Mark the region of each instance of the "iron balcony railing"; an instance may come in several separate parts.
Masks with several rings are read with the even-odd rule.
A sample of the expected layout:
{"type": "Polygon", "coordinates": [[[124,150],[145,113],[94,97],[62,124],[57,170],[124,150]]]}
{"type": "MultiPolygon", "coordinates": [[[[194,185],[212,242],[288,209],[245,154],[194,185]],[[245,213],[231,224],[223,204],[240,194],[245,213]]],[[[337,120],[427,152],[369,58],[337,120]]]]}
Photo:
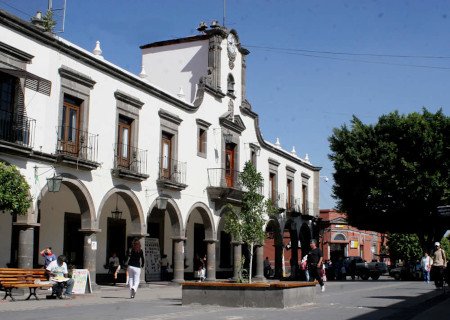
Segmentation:
{"type": "Polygon", "coordinates": [[[208,186],[211,187],[232,188],[235,189],[242,190],[242,186],[238,178],[239,171],[234,170],[228,170],[224,168],[208,168],[208,186]]]}
{"type": "Polygon", "coordinates": [[[22,114],[18,113],[12,113],[4,110],[0,110],[0,140],[6,141],[12,143],[18,144],[27,147],[32,148],[34,141],[34,135],[36,124],[36,120],[29,118],[22,114]]]}
{"type": "Polygon", "coordinates": [[[58,135],[57,148],[57,153],[61,155],[71,156],[76,158],[93,162],[97,162],[98,150],[98,135],[91,134],[91,133],[68,126],[57,126],[58,135]]]}
{"type": "Polygon", "coordinates": [[[301,211],[301,199],[299,198],[295,198],[295,197],[291,195],[292,196],[287,197],[286,202],[286,211],[289,212],[295,212],[300,213],[301,211]]]}
{"type": "Polygon", "coordinates": [[[275,207],[280,208],[285,208],[284,194],[282,193],[278,193],[278,192],[274,190],[271,192],[269,192],[268,198],[272,201],[275,207]]]}
{"type": "Polygon", "coordinates": [[[178,161],[167,157],[159,157],[158,160],[159,164],[159,168],[158,179],[168,181],[173,183],[182,184],[186,184],[186,173],[187,163],[178,161]]]}
{"type": "Polygon", "coordinates": [[[306,215],[313,216],[314,214],[313,207],[313,203],[309,201],[305,201],[307,202],[302,203],[301,208],[301,213],[302,215],[306,215]]]}
{"type": "Polygon", "coordinates": [[[147,174],[147,150],[142,150],[127,144],[120,143],[116,143],[114,150],[114,168],[128,170],[134,173],[141,174],[147,174]]]}

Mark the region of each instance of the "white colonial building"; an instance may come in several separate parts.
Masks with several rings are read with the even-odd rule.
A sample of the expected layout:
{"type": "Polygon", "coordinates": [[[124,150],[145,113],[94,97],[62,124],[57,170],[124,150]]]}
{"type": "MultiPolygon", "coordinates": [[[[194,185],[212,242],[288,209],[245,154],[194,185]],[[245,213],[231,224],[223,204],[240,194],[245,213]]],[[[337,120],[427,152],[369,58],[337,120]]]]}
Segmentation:
{"type": "MultiPolygon", "coordinates": [[[[103,267],[113,251],[122,257],[132,237],[159,239],[160,253],[168,255],[174,280],[179,282],[192,275],[194,255],[207,256],[207,278],[214,280],[217,273],[232,275],[243,251],[242,246],[223,231],[223,208],[226,203],[239,204],[242,198],[242,190],[236,177],[246,161],[252,161],[265,178],[264,195],[273,199],[280,209],[279,219],[268,222],[267,228],[278,237],[287,231],[300,241],[292,241],[292,246],[312,236],[312,223],[319,213],[319,167],[313,166],[309,161],[264,140],[259,129],[258,116],[246,98],[246,57],[250,52],[241,46],[237,33],[215,24],[196,36],[153,43],[141,47],[143,68],[140,75],[135,75],[109,62],[103,57],[99,44],[90,52],[15,16],[0,10],[0,161],[17,166],[29,184],[33,203],[27,215],[14,217],[9,214],[0,214],[0,266],[34,267],[43,262],[37,252],[49,245],[57,255],[64,253],[73,265],[90,269],[92,281],[108,271],[103,267]],[[63,180],[59,192],[50,192],[47,181],[55,176],[63,180]]],[[[256,248],[257,260],[256,276],[262,278],[264,246],[256,248]]],[[[282,250],[275,248],[277,269],[281,270],[282,250]]]]}

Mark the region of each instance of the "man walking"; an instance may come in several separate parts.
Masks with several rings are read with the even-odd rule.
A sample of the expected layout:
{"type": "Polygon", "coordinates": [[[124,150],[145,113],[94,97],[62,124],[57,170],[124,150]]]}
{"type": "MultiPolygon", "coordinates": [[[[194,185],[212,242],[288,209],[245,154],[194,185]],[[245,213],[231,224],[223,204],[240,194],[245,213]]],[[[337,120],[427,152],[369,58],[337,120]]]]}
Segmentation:
{"type": "Polygon", "coordinates": [[[321,291],[324,292],[325,290],[325,286],[323,281],[320,275],[320,271],[322,267],[323,260],[323,256],[321,250],[317,247],[317,243],[315,239],[310,240],[310,247],[311,249],[308,255],[307,261],[310,278],[312,280],[314,279],[318,281],[321,287],[321,291]]]}
{"type": "Polygon", "coordinates": [[[440,246],[440,242],[435,242],[435,250],[433,254],[432,271],[432,276],[434,280],[436,288],[442,288],[443,286],[443,277],[444,269],[447,263],[446,255],[444,251],[440,246]]]}

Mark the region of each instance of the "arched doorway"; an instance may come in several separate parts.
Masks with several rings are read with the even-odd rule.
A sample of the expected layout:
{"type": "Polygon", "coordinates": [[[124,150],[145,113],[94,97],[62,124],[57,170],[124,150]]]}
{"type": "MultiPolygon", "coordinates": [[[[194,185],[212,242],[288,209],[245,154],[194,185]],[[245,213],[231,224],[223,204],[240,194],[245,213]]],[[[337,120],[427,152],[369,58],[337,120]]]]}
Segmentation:
{"type": "Polygon", "coordinates": [[[234,263],[233,252],[232,237],[229,233],[224,230],[225,220],[223,214],[219,221],[217,231],[217,239],[218,241],[216,249],[216,256],[218,263],[217,273],[217,277],[223,279],[227,279],[233,277],[233,267],[234,263]]]}
{"type": "Polygon", "coordinates": [[[301,247],[301,256],[302,258],[308,253],[310,249],[311,231],[307,223],[303,223],[301,226],[299,235],[301,247]]]}
{"type": "MultiPolygon", "coordinates": [[[[99,207],[98,227],[101,231],[97,235],[98,248],[96,254],[97,256],[96,263],[98,282],[105,283],[110,282],[112,278],[106,276],[108,269],[108,261],[114,252],[118,256],[122,267],[126,256],[126,251],[134,237],[140,237],[146,233],[146,226],[142,208],[136,194],[125,186],[116,186],[108,191],[105,195],[99,207]]],[[[123,271],[119,276],[118,282],[125,282],[125,277],[123,271]]]]}
{"type": "Polygon", "coordinates": [[[48,191],[47,185],[43,188],[39,197],[36,202],[37,222],[41,226],[36,229],[34,241],[34,249],[36,257],[40,248],[48,247],[52,247],[53,252],[57,255],[63,254],[66,256],[68,265],[78,268],[86,268],[89,264],[86,258],[85,245],[84,241],[86,234],[79,230],[92,230],[95,219],[95,214],[93,202],[89,192],[82,182],[72,175],[65,173],[59,174],[63,178],[60,190],[54,193],[48,191]]]}
{"type": "Polygon", "coordinates": [[[280,279],[283,275],[282,258],[284,249],[280,227],[278,220],[272,219],[267,222],[266,228],[266,236],[264,244],[264,259],[268,257],[272,267],[273,271],[270,275],[270,277],[280,279]]]}
{"type": "Polygon", "coordinates": [[[181,214],[176,202],[171,198],[164,198],[165,207],[159,207],[156,200],[152,203],[147,220],[147,231],[148,237],[158,239],[160,251],[160,255],[166,254],[169,262],[169,277],[173,278],[175,281],[180,282],[184,280],[184,272],[186,264],[184,253],[184,240],[185,240],[181,214]]]}
{"type": "Polygon", "coordinates": [[[186,236],[186,243],[185,250],[187,270],[186,278],[193,278],[194,271],[193,266],[195,257],[206,260],[207,279],[215,279],[216,265],[216,261],[215,257],[216,253],[215,245],[216,239],[216,234],[213,219],[210,211],[208,207],[199,201],[190,208],[188,215],[185,228],[186,236]]]}

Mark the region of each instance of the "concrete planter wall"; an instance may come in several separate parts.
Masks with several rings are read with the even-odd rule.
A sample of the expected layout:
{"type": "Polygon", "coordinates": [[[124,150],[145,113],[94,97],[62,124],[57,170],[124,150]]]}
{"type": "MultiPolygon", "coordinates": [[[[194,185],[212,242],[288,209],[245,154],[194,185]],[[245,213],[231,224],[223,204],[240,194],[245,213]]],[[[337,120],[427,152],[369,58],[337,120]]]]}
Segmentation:
{"type": "Polygon", "coordinates": [[[316,298],[315,282],[302,282],[258,283],[248,284],[216,282],[186,282],[182,284],[182,305],[196,304],[207,305],[216,305],[232,307],[275,308],[282,308],[291,307],[307,303],[314,303],[316,298]]]}

